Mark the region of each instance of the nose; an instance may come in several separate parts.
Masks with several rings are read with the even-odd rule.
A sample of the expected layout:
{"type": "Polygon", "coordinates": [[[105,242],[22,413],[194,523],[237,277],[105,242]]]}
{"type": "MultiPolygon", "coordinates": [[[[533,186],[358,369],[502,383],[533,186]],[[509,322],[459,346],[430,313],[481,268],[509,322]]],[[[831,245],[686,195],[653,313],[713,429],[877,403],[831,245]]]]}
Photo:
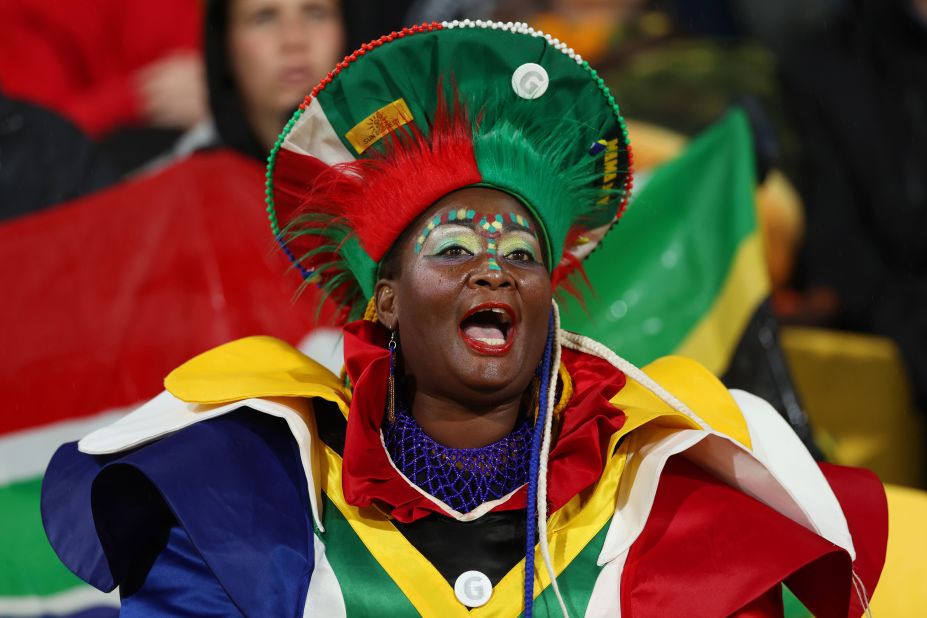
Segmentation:
{"type": "Polygon", "coordinates": [[[514,279],[509,273],[498,265],[495,259],[485,259],[481,261],[480,266],[470,273],[467,283],[470,288],[478,288],[501,289],[514,287],[514,279]]]}
{"type": "Polygon", "coordinates": [[[308,45],[306,29],[298,16],[287,16],[290,18],[285,20],[282,26],[280,36],[280,41],[281,45],[284,50],[296,50],[301,51],[308,45]]]}

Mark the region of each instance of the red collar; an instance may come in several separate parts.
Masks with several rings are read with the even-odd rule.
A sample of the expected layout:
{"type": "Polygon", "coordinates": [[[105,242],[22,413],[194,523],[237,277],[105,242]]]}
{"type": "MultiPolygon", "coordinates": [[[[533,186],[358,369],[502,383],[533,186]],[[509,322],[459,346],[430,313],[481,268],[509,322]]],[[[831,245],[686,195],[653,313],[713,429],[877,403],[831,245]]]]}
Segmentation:
{"type": "MultiPolygon", "coordinates": [[[[366,321],[357,321],[344,326],[345,365],[354,390],[347,426],[343,463],[343,492],[348,503],[360,507],[375,504],[404,524],[433,513],[442,513],[441,509],[408,484],[390,463],[380,437],[380,428],[383,420],[389,364],[386,333],[379,325],[366,321]]],[[[563,348],[562,360],[573,381],[573,393],[566,408],[562,411],[558,436],[550,454],[548,494],[550,512],[556,511],[575,495],[593,485],[598,479],[604,466],[609,438],[624,425],[624,413],[608,402],[625,384],[625,375],[603,359],[563,348]]],[[[526,505],[524,486],[509,500],[498,506],[496,510],[524,509],[526,505]]]]}

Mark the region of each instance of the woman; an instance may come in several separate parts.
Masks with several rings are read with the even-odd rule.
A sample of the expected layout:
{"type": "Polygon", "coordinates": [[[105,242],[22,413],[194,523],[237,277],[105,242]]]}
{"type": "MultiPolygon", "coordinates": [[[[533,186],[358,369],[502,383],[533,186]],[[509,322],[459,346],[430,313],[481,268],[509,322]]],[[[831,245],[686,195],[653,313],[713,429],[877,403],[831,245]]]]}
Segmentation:
{"type": "Polygon", "coordinates": [[[702,367],[683,359],[662,359],[642,372],[592,340],[560,330],[552,292],[604,236],[624,210],[631,184],[631,154],[617,104],[595,72],[565,45],[521,25],[466,21],[412,27],[365,45],[320,82],[284,129],[269,157],[267,203],[273,233],[308,282],[321,285],[344,307],[345,370],[341,380],[280,341],[258,336],[233,342],[188,361],[165,379],[166,392],[115,424],[59,450],[50,465],[42,495],[46,530],[64,564],[103,590],[118,586],[128,615],[634,615],[782,615],[782,582],[818,616],[860,614],[884,561],[886,515],[881,485],[868,473],[817,465],[770,406],[746,393],[730,393],[702,367]]]}
{"type": "Polygon", "coordinates": [[[317,82],[345,50],[343,20],[337,0],[223,0],[208,3],[206,49],[212,109],[219,134],[231,146],[263,159],[284,122],[305,93],[306,86],[317,82]]]}

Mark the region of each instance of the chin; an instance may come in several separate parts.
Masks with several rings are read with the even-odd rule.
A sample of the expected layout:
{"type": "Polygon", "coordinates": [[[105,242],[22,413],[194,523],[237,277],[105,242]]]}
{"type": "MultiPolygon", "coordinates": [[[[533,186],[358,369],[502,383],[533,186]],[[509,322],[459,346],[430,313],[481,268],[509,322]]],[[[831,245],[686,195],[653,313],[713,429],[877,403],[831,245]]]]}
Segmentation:
{"type": "Polygon", "coordinates": [[[305,93],[312,89],[311,85],[304,90],[302,86],[296,87],[286,87],[281,89],[276,104],[278,115],[287,118],[293,113],[294,109],[298,107],[303,101],[305,97],[305,93]]]}
{"type": "Polygon", "coordinates": [[[494,398],[499,397],[505,399],[520,396],[529,386],[534,375],[533,369],[527,376],[521,374],[521,366],[515,367],[499,367],[497,363],[490,361],[485,363],[480,363],[465,375],[460,375],[460,382],[467,390],[494,398]]]}

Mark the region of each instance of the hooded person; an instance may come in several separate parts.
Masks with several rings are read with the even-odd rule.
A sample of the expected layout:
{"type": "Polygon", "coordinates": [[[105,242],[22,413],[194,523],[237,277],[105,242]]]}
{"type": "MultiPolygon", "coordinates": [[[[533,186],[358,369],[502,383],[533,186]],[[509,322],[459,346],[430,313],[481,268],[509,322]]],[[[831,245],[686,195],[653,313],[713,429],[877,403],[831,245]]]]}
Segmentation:
{"type": "Polygon", "coordinates": [[[259,336],[238,340],[201,354],[166,376],[164,393],[121,420],[57,451],[44,478],[42,508],[47,534],[61,560],[83,579],[106,591],[119,585],[125,615],[661,615],[738,616],[782,615],[783,584],[817,616],[858,615],[866,608],[884,562],[887,518],[883,488],[869,472],[816,464],[783,419],[761,399],[725,388],[706,370],[690,360],[666,357],[640,370],[595,341],[561,329],[554,294],[620,218],[631,191],[633,159],[618,104],[593,68],[563,43],[521,24],[464,20],[404,28],[359,47],[314,87],[274,143],[267,170],[266,206],[274,236],[309,285],[320,285],[341,308],[345,344],[343,376],[338,377],[281,341],[259,336]]]}
{"type": "Polygon", "coordinates": [[[356,0],[276,0],[272,2],[259,2],[255,0],[209,0],[206,5],[204,36],[204,51],[210,120],[199,125],[182,137],[174,147],[173,157],[186,156],[199,149],[224,146],[263,163],[279,131],[305,94],[343,55],[379,33],[382,29],[397,27],[395,11],[387,11],[383,4],[356,0]]]}
{"type": "MultiPolygon", "coordinates": [[[[222,146],[262,162],[280,129],[310,86],[318,81],[346,50],[346,38],[355,39],[348,31],[347,16],[338,0],[275,0],[268,2],[253,0],[211,0],[205,5],[203,47],[210,118],[187,132],[174,146],[170,159],[185,157],[198,150],[222,146]]],[[[169,161],[161,159],[152,166],[159,167],[169,161]]]]}

